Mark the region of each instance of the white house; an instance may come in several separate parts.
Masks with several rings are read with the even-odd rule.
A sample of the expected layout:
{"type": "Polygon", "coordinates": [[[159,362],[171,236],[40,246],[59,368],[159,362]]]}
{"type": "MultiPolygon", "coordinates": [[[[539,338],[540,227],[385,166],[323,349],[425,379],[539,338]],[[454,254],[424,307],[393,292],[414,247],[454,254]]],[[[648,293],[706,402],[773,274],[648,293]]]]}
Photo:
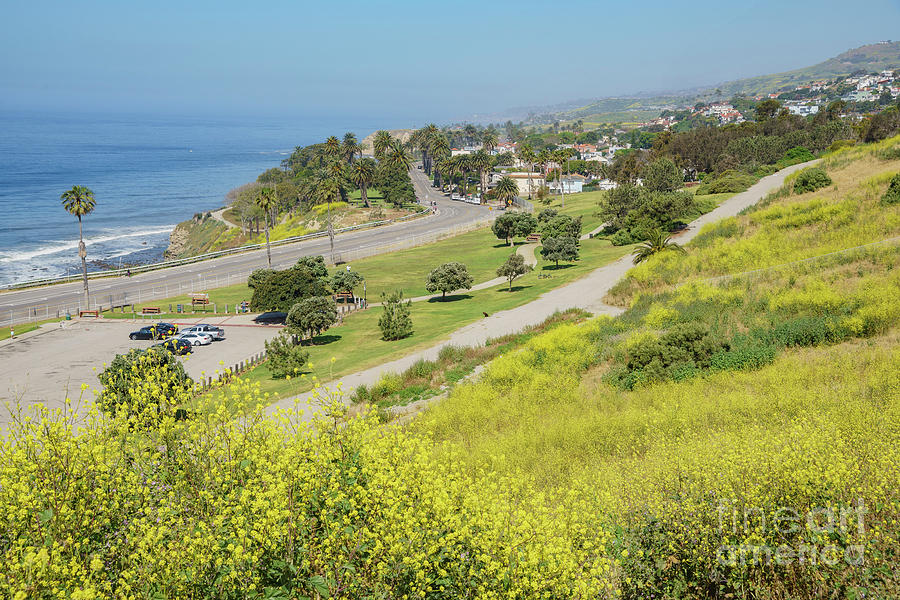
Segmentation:
{"type": "Polygon", "coordinates": [[[819,109],[819,105],[797,105],[793,104],[787,106],[788,111],[792,114],[802,116],[806,116],[818,113],[819,109]]]}
{"type": "MultiPolygon", "coordinates": [[[[584,185],[586,181],[585,177],[578,174],[571,174],[573,175],[563,176],[561,182],[563,193],[581,193],[584,185]]],[[[559,191],[560,187],[560,181],[551,181],[549,187],[551,191],[559,191]]]]}
{"type": "Polygon", "coordinates": [[[608,179],[604,179],[597,182],[596,185],[599,190],[609,190],[617,188],[617,183],[608,179]]]}
{"type": "Polygon", "coordinates": [[[531,173],[530,180],[530,189],[529,186],[529,174],[521,172],[515,172],[511,173],[497,173],[493,174],[492,179],[495,184],[502,176],[508,176],[514,180],[517,184],[519,191],[518,196],[525,197],[536,195],[538,189],[546,184],[544,177],[541,173],[531,173]]]}

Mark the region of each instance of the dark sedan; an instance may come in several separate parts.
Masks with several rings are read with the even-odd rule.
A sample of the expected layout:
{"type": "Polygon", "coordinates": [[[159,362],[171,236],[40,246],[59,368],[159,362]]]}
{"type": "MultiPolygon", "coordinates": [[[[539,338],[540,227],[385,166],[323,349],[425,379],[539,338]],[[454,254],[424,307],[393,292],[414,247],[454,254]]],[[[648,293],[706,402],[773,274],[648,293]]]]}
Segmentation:
{"type": "Polygon", "coordinates": [[[183,355],[191,353],[193,350],[192,344],[185,340],[177,338],[170,338],[159,344],[152,346],[154,348],[160,348],[170,352],[176,355],[183,355]]]}
{"type": "Polygon", "coordinates": [[[276,324],[285,324],[287,313],[279,311],[272,311],[263,313],[254,318],[253,321],[258,324],[263,324],[267,325],[276,324]]]}
{"type": "Polygon", "coordinates": [[[173,336],[178,330],[177,326],[167,323],[161,322],[153,325],[145,326],[134,332],[129,335],[131,340],[147,340],[164,339],[173,336]]]}

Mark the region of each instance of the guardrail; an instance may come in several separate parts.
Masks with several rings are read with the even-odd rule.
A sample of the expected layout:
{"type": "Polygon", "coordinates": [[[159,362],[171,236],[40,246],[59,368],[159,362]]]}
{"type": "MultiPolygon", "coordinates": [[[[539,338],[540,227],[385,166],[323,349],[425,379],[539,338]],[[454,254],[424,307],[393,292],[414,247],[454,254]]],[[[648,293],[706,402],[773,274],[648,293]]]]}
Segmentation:
{"type": "MultiPolygon", "coordinates": [[[[190,264],[225,256],[263,249],[267,246],[264,242],[259,244],[250,244],[234,248],[208,253],[186,258],[141,265],[126,269],[115,269],[88,273],[88,279],[96,279],[142,273],[161,269],[190,264]]],[[[430,208],[423,208],[418,212],[394,219],[370,222],[352,226],[336,229],[335,234],[388,225],[414,219],[431,213],[430,208]]],[[[14,290],[83,280],[83,274],[33,280],[10,285],[2,289],[14,290]]],[[[307,240],[327,237],[328,233],[323,231],[299,236],[293,236],[270,242],[270,246],[275,247],[307,240]]]]}
{"type": "MultiPolygon", "coordinates": [[[[0,323],[10,325],[48,320],[77,314],[83,309],[108,309],[114,307],[135,306],[148,302],[227,286],[245,282],[250,273],[260,267],[234,269],[230,271],[218,270],[214,273],[201,274],[194,280],[187,282],[168,283],[164,282],[116,293],[92,293],[90,306],[85,307],[78,301],[67,303],[49,303],[33,305],[16,309],[2,311],[0,323]]],[[[380,254],[402,250],[437,241],[481,228],[493,220],[493,214],[466,224],[436,232],[409,237],[389,243],[349,251],[335,252],[335,263],[346,263],[380,254]]],[[[296,262],[292,259],[288,261],[273,262],[273,268],[287,268],[296,262]]]]}

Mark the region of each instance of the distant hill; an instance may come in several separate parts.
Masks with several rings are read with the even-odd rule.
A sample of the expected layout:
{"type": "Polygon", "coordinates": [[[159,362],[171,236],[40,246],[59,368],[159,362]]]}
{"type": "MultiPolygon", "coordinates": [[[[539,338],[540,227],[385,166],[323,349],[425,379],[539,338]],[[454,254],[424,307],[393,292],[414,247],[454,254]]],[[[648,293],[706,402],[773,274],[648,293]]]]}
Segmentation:
{"type": "Polygon", "coordinates": [[[776,92],[818,79],[827,79],[849,75],[856,71],[869,72],[900,68],[900,42],[887,41],[863,46],[849,50],[814,66],[690,89],[652,94],[643,93],[629,96],[611,97],[562,103],[553,106],[531,107],[511,109],[504,114],[482,115],[476,121],[489,122],[503,121],[507,118],[522,119],[535,123],[546,123],[556,119],[565,120],[581,119],[586,122],[604,122],[623,123],[647,120],[658,115],[661,110],[679,105],[689,105],[699,100],[709,101],[712,97],[728,98],[735,94],[759,95],[776,92]]]}
{"type": "Polygon", "coordinates": [[[791,87],[817,79],[825,79],[848,75],[858,70],[869,72],[900,68],[900,42],[882,42],[853,49],[813,66],[785,72],[731,81],[714,87],[721,90],[726,95],[741,93],[752,95],[775,92],[787,87],[791,87]]]}

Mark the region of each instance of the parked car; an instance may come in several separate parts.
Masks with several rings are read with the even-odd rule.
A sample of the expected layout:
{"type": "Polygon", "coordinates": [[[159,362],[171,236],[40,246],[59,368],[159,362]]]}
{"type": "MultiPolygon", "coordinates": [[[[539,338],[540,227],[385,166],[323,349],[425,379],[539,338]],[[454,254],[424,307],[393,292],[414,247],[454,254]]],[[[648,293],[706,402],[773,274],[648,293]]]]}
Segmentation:
{"type": "Polygon", "coordinates": [[[185,340],[177,338],[170,338],[159,344],[152,346],[154,348],[161,348],[174,354],[179,355],[183,355],[191,353],[193,350],[192,344],[185,340]]]}
{"type": "Polygon", "coordinates": [[[276,324],[285,324],[287,313],[279,311],[272,311],[263,313],[254,318],[253,321],[258,324],[263,324],[267,325],[276,324]]]}
{"type": "Polygon", "coordinates": [[[225,340],[225,332],[223,328],[207,324],[197,324],[183,330],[183,333],[194,332],[204,333],[210,335],[214,341],[225,340]]]}
{"type": "Polygon", "coordinates": [[[208,345],[212,343],[212,336],[202,332],[185,332],[178,335],[175,339],[189,341],[193,346],[208,345]]]}
{"type": "Polygon", "coordinates": [[[153,325],[145,326],[136,331],[129,334],[129,338],[133,340],[145,340],[164,339],[173,336],[178,330],[177,326],[167,323],[161,322],[153,325]]]}

